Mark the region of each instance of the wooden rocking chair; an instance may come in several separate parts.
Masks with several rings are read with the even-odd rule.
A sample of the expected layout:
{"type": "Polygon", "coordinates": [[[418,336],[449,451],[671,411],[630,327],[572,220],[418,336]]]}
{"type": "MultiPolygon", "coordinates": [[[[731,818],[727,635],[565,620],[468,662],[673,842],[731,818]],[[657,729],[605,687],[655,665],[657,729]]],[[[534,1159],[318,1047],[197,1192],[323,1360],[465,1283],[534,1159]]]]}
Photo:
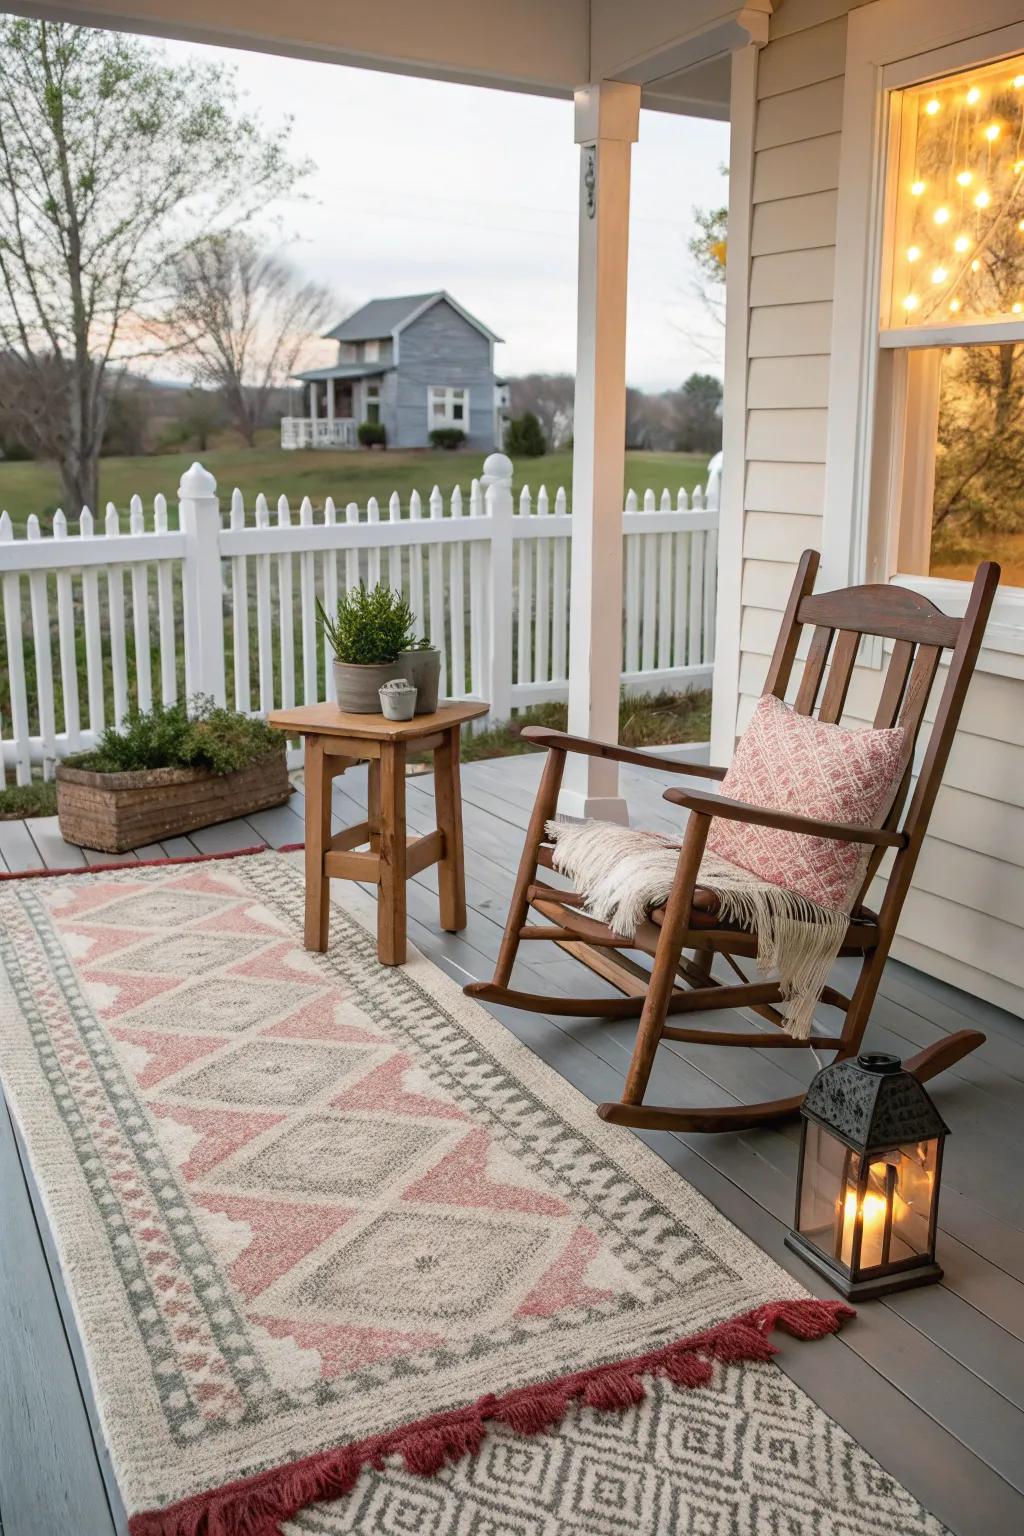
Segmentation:
{"type": "MultiPolygon", "coordinates": [[[[621,1102],[599,1105],[599,1115],[622,1125],[680,1131],[724,1131],[776,1123],[798,1112],[803,1096],[723,1108],[665,1108],[643,1103],[657,1048],[663,1037],[696,1045],[796,1048],[835,1052],[835,1061],[857,1054],[917,861],[982,640],[1001,569],[989,561],[979,566],[963,619],[949,617],[923,596],[898,586],[866,585],[812,595],[820,556],[808,549],[800,560],[763,692],[781,699],[786,695],[804,625],[813,629],[794,705],[796,712],[835,724],[841,719],[862,635],[893,641],[873,723],[880,729],[898,724],[907,730],[904,772],[892,809],[881,828],[847,826],[771,810],[688,789],[667,789],[663,798],[689,812],[671,894],[629,941],[584,913],[580,895],[537,882],[537,865],[552,868],[553,845],[545,841],[545,824],[554,816],[567,752],[720,780],[726,769],[682,763],[548,729],[528,728],[523,734],[548,752],[526,839],[494,977],[464,989],[479,1000],[550,1014],[619,1019],[639,1017],[639,1026],[621,1102]],[[777,984],[748,978],[737,961],[757,955],[757,934],[716,919],[717,897],[695,883],[712,819],[718,816],[872,847],[870,862],[840,953],[861,960],[851,997],[826,986],[821,1000],[846,1014],[840,1035],[815,1033],[801,1041],[785,1032],[777,984]],[[615,998],[553,997],[516,991],[508,985],[521,941],[551,940],[624,994],[615,998]],[[749,1008],[778,1028],[744,1032],[670,1026],[667,1017],[700,1010],[749,1008]],[[952,652],[926,751],[910,802],[914,749],[944,649],[952,652]],[[877,915],[862,901],[888,849],[895,854],[877,915]],[[740,982],[725,984],[711,974],[715,954],[723,955],[740,982]],[[650,969],[620,952],[637,950],[654,958],[650,969]],[[544,925],[526,923],[530,907],[546,920],[544,925]]],[[[953,1064],[984,1041],[982,1033],[963,1029],[928,1047],[905,1063],[922,1081],[953,1064]]]]}

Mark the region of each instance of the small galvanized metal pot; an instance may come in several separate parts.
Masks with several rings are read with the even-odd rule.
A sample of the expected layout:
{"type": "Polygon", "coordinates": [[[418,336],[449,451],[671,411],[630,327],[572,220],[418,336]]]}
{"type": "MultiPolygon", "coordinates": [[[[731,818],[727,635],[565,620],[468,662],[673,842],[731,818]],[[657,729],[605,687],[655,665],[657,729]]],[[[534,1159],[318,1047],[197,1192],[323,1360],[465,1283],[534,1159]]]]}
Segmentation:
{"type": "Polygon", "coordinates": [[[404,678],[394,678],[379,688],[379,698],[384,717],[391,720],[404,721],[412,719],[415,711],[418,690],[404,678]]]}

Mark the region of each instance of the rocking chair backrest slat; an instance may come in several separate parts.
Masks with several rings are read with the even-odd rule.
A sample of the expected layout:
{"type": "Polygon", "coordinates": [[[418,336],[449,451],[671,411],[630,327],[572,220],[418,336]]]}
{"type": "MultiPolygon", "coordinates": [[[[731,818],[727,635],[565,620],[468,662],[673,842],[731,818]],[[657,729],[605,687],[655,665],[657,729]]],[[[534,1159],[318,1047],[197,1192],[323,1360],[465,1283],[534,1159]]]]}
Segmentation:
{"type": "Polygon", "coordinates": [[[800,639],[801,623],[797,618],[801,603],[806,602],[812,590],[819,563],[819,553],[813,550],[805,550],[799,562],[785,612],[782,618],[778,637],[763,690],[764,694],[784,699],[788,686],[800,639]]]}
{"type": "Polygon", "coordinates": [[[860,633],[854,630],[846,629],[840,632],[836,642],[818,717],[823,722],[833,724],[838,723],[843,713],[861,638],[860,633]]]}
{"type": "Polygon", "coordinates": [[[888,729],[896,724],[915,653],[915,646],[909,641],[902,640],[896,642],[891,653],[873,724],[875,729],[888,729]]]}
{"type": "Polygon", "coordinates": [[[817,626],[813,633],[794,706],[796,714],[808,716],[813,714],[835,631],[826,626],[817,626]]]}
{"type": "MultiPolygon", "coordinates": [[[[887,724],[897,724],[907,732],[903,753],[904,770],[896,793],[884,822],[885,829],[898,830],[913,778],[913,762],[916,743],[924,718],[924,714],[941,658],[942,647],[921,645],[917,650],[905,689],[897,720],[887,724]]],[[[871,855],[857,900],[858,905],[862,903],[884,857],[884,850],[874,849],[871,855]]],[[[890,660],[890,673],[896,659],[895,654],[890,660]]],[[[913,654],[914,648],[908,645],[909,654],[913,654]]]]}

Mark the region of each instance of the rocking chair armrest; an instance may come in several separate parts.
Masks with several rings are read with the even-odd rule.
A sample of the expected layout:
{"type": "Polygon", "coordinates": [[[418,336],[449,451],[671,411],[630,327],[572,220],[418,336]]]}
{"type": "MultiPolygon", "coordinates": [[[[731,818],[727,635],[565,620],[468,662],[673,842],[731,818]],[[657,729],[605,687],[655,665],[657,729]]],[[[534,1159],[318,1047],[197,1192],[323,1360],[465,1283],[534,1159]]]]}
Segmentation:
{"type": "Polygon", "coordinates": [[[695,791],[670,788],[664,791],[663,799],[699,814],[769,827],[779,830],[845,842],[862,843],[884,848],[904,848],[907,841],[905,834],[867,826],[850,825],[812,818],[790,812],[775,810],[735,800],[728,797],[695,791]]]}
{"type": "Polygon", "coordinates": [[[551,728],[531,726],[522,730],[522,737],[541,747],[608,759],[627,764],[643,767],[652,767],[689,776],[698,776],[721,780],[725,775],[727,769],[699,763],[677,761],[646,752],[596,740],[577,737],[551,728]]]}

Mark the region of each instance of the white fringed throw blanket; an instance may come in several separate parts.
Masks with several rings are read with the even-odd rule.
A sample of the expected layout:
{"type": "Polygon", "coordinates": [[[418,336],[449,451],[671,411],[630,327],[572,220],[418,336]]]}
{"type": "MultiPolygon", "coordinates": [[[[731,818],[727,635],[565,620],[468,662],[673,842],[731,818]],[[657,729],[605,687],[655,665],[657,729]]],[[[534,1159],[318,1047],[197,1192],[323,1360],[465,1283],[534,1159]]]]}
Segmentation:
{"type": "MultiPolygon", "coordinates": [[[[747,870],[711,853],[704,853],[697,884],[718,896],[721,917],[755,931],[758,939],[757,967],[760,972],[777,974],[788,1033],[801,1040],[810,1036],[816,1005],[848,929],[848,912],[832,910],[779,886],[762,880],[747,870]]],[[[555,845],[554,868],[571,879],[587,904],[587,913],[629,939],[650,910],[666,902],[675,877],[681,843],[657,832],[597,821],[577,823],[550,821],[545,830],[555,845]]]]}

